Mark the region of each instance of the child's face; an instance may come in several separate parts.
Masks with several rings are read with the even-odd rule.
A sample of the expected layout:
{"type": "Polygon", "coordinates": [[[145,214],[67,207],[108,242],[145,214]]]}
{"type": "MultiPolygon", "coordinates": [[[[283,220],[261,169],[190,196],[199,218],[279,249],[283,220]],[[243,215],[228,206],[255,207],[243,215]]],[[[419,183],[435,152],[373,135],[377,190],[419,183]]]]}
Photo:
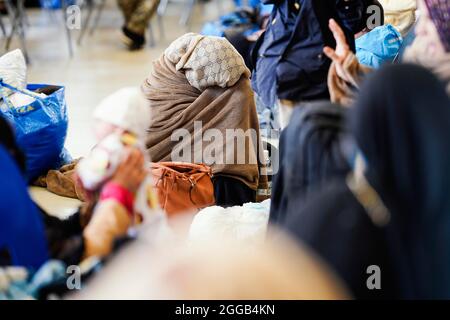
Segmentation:
{"type": "Polygon", "coordinates": [[[121,132],[122,130],[121,128],[110,123],[100,121],[95,124],[95,128],[94,128],[97,141],[101,141],[102,140],[107,136],[115,132],[121,132]]]}

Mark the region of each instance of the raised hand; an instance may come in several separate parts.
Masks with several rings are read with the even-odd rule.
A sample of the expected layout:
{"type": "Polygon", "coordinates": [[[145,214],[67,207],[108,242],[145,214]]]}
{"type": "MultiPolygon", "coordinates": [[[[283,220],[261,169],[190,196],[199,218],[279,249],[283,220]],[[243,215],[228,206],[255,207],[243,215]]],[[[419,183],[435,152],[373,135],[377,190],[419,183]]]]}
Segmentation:
{"type": "Polygon", "coordinates": [[[347,57],[351,52],[344,33],[341,28],[334,19],[330,19],[329,23],[329,27],[332,32],[334,37],[336,41],[336,49],[326,46],[323,51],[336,65],[336,70],[339,76],[343,78],[344,74],[343,63],[347,57]]]}

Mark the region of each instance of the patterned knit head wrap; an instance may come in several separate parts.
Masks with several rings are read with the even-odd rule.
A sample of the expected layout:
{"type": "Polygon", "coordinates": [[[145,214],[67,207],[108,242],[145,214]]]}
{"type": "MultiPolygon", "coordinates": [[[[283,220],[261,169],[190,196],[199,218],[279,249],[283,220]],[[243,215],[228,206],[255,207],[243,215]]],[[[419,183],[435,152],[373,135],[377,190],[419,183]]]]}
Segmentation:
{"type": "Polygon", "coordinates": [[[435,24],[442,42],[447,52],[450,52],[450,2],[447,0],[425,0],[431,18],[434,23],[435,24]]]}
{"type": "Polygon", "coordinates": [[[250,70],[246,66],[243,58],[227,39],[221,37],[205,36],[193,33],[189,33],[182,36],[176,40],[166,49],[164,53],[168,60],[175,64],[178,71],[182,70],[185,74],[188,81],[191,85],[201,91],[213,86],[218,86],[224,88],[234,86],[243,75],[249,78],[251,74],[250,70]]]}

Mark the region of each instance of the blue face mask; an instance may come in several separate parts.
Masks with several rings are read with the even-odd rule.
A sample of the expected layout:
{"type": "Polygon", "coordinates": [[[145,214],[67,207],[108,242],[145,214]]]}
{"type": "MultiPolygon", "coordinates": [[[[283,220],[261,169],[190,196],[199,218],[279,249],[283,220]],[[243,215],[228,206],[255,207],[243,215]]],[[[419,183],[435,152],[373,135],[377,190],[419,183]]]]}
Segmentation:
{"type": "Polygon", "coordinates": [[[388,24],[388,25],[381,26],[374,29],[368,33],[355,40],[356,46],[356,56],[361,64],[374,68],[379,68],[382,64],[393,62],[401,47],[403,40],[400,34],[393,26],[388,24]]]}

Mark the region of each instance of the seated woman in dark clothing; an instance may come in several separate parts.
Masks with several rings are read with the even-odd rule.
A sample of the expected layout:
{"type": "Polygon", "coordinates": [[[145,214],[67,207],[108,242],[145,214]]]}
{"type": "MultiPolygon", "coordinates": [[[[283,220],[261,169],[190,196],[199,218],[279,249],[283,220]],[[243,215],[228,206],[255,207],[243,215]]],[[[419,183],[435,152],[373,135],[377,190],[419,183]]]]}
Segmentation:
{"type": "Polygon", "coordinates": [[[241,205],[247,202],[254,202],[257,188],[266,182],[266,177],[260,175],[261,144],[260,140],[258,119],[249,79],[250,73],[242,58],[233,46],[225,38],[209,37],[190,33],[179,38],[168,47],[159,59],[153,63],[153,69],[142,87],[152,110],[152,123],[148,131],[147,146],[152,162],[177,161],[195,163],[204,162],[212,168],[216,201],[217,205],[226,206],[241,205]]]}
{"type": "Polygon", "coordinates": [[[305,104],[301,107],[295,109],[291,122],[281,135],[279,148],[280,152],[280,159],[279,172],[274,176],[271,201],[270,222],[282,225],[285,223],[286,215],[293,202],[295,208],[299,209],[302,204],[297,199],[305,199],[316,191],[322,185],[338,177],[343,177],[349,172],[350,168],[346,154],[347,144],[345,122],[346,109],[326,101],[305,104]]]}
{"type": "MultiPolygon", "coordinates": [[[[280,170],[274,178],[273,186],[270,218],[272,222],[283,224],[285,216],[291,201],[299,197],[304,199],[315,190],[332,179],[345,176],[350,169],[346,153],[347,144],[345,123],[346,109],[339,105],[330,103],[327,92],[325,96],[321,95],[313,99],[301,99],[297,102],[293,101],[291,107],[282,107],[292,113],[292,121],[282,132],[280,140],[280,170]]],[[[340,3],[339,7],[340,15],[333,11],[332,6],[325,5],[328,16],[341,15],[347,12],[346,17],[352,26],[351,31],[347,28],[340,29],[343,41],[348,41],[347,50],[351,52],[350,48],[354,46],[353,35],[369,32],[368,19],[371,6],[380,6],[379,2],[375,0],[359,1],[335,1],[336,4],[340,3]],[[345,8],[347,2],[349,7],[345,8]]],[[[322,78],[322,85],[327,89],[327,76],[330,60],[324,60],[325,72],[318,78],[322,78]]],[[[334,42],[329,39],[324,43],[320,42],[315,50],[322,51],[327,42],[334,42]]],[[[325,17],[310,16],[314,25],[325,17]]],[[[332,31],[326,29],[323,34],[332,37],[332,31]]],[[[312,2],[304,1],[309,6],[313,6],[312,2]]],[[[301,203],[295,202],[298,210],[301,203]]],[[[300,47],[299,52],[306,50],[300,47]]],[[[305,41],[311,41],[308,37],[305,41]]],[[[278,10],[282,10],[281,5],[278,10]]]]}
{"type": "Polygon", "coordinates": [[[355,153],[354,170],[347,178],[328,185],[309,199],[299,210],[294,204],[288,207],[286,227],[298,238],[309,245],[327,262],[334,268],[352,290],[356,298],[450,299],[450,142],[450,102],[443,83],[428,71],[417,66],[404,64],[385,67],[369,77],[362,87],[355,107],[350,112],[350,127],[358,148],[355,153]]]}

